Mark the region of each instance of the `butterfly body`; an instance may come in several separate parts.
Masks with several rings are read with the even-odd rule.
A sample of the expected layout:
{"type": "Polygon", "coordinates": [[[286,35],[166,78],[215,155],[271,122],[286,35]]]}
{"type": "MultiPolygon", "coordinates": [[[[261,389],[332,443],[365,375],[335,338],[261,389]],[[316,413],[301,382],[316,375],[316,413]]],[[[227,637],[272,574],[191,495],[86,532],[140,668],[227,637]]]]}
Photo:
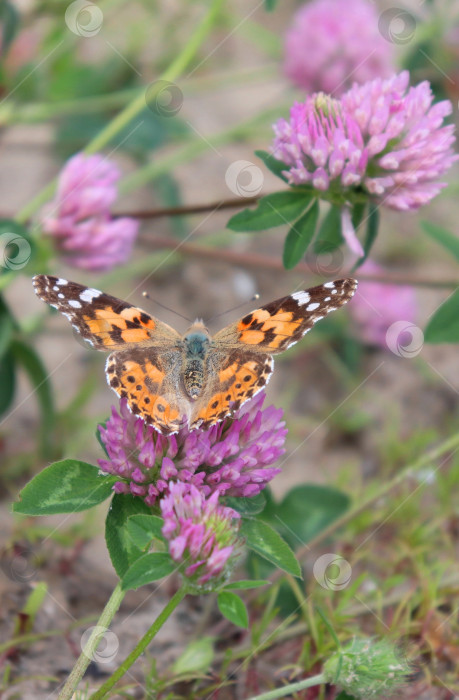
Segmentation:
{"type": "Polygon", "coordinates": [[[51,276],[39,275],[33,279],[36,293],[43,300],[56,308],[68,318],[76,330],[98,350],[111,351],[106,364],[107,382],[116,393],[127,400],[130,410],[165,435],[175,433],[182,427],[207,429],[225,418],[266,386],[273,370],[273,355],[282,352],[295,343],[319,320],[348,301],[354,293],[357,283],[351,279],[340,280],[297,292],[255,310],[211,336],[201,321],[196,321],[182,336],[171,327],[131,304],[94,289],[51,276]]]}
{"type": "Polygon", "coordinates": [[[183,382],[185,390],[191,400],[197,399],[204,389],[206,378],[208,372],[210,337],[203,324],[197,321],[187,332],[184,337],[184,351],[183,382]]]}

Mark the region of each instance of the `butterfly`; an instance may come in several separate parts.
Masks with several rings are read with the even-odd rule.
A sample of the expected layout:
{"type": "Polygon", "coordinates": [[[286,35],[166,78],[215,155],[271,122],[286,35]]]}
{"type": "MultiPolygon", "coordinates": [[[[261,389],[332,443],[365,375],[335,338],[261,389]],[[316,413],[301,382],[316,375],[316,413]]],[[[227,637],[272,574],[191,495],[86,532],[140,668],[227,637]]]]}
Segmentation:
{"type": "Polygon", "coordinates": [[[126,399],[131,411],[164,435],[174,434],[182,427],[207,429],[235,411],[268,383],[273,369],[273,355],[284,351],[293,345],[323,317],[349,301],[357,288],[357,281],[350,279],[338,280],[296,292],[258,308],[211,336],[202,321],[198,320],[182,335],[168,325],[135,306],[98,290],[53,276],[39,275],[32,279],[37,296],[66,316],[78,333],[98,350],[111,351],[106,363],[106,375],[109,386],[122,398],[126,399]]]}

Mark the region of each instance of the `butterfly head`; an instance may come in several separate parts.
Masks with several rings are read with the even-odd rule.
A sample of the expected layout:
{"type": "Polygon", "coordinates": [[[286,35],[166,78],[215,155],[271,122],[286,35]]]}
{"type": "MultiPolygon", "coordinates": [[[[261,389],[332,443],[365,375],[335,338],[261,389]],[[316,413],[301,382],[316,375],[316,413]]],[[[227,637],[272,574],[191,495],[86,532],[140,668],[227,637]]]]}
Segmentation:
{"type": "Polygon", "coordinates": [[[187,357],[204,359],[209,347],[210,341],[210,336],[208,331],[202,321],[196,321],[186,332],[183,338],[185,345],[187,357]]]}

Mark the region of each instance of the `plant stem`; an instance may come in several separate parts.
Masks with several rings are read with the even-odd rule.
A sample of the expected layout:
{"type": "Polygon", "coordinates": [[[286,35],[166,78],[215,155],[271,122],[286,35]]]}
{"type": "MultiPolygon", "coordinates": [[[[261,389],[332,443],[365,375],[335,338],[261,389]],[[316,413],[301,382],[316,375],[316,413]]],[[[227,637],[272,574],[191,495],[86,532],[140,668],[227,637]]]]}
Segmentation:
{"type": "Polygon", "coordinates": [[[126,658],[119,667],[112,675],[95,693],[91,695],[89,700],[101,700],[122,677],[145,650],[156,634],[185,596],[187,591],[183,585],[174,595],[163,610],[158,616],[147,632],[142,638],[130,654],[126,658]]]}
{"type": "MultiPolygon", "coordinates": [[[[259,268],[288,273],[279,259],[258,253],[251,253],[247,251],[243,253],[228,249],[217,249],[185,242],[180,244],[178,254],[190,255],[206,259],[216,260],[234,265],[252,268],[259,268]]],[[[416,286],[441,289],[446,288],[456,289],[458,282],[453,280],[431,280],[413,277],[399,277],[388,275],[384,277],[377,275],[360,274],[357,270],[356,275],[360,281],[369,281],[383,284],[416,286]]],[[[177,249],[177,240],[169,237],[151,237],[143,233],[140,240],[156,250],[163,249],[177,249]]],[[[313,270],[305,263],[299,263],[294,269],[298,274],[310,276],[314,274],[313,270]]],[[[217,210],[223,208],[217,201],[211,208],[217,210]]],[[[252,202],[244,199],[241,203],[241,207],[252,202]]],[[[340,271],[341,275],[345,276],[348,272],[340,271]]]]}
{"type": "Polygon", "coordinates": [[[318,674],[301,681],[287,685],[277,689],[251,697],[250,700],[275,700],[311,687],[326,683],[326,680],[323,674],[318,674]]]}
{"type": "Polygon", "coordinates": [[[208,203],[178,206],[174,207],[158,208],[150,210],[119,212],[115,212],[113,217],[131,217],[143,220],[160,218],[170,216],[181,216],[199,213],[204,213],[218,209],[242,208],[255,203],[263,196],[261,194],[255,196],[242,198],[238,197],[228,199],[224,199],[208,203]]]}
{"type": "Polygon", "coordinates": [[[85,646],[62,690],[58,696],[58,700],[71,700],[77,687],[94,655],[95,652],[108,627],[116,613],[124,597],[125,593],[121,588],[121,583],[119,582],[110,597],[85,646]]]}
{"type": "MultiPolygon", "coordinates": [[[[207,13],[180,53],[172,63],[163,73],[156,82],[149,86],[149,99],[153,99],[163,86],[160,81],[167,81],[172,82],[177,79],[190,63],[207,35],[212,28],[218,16],[223,0],[213,0],[207,13]]],[[[105,147],[118,134],[147,106],[145,94],[145,88],[142,87],[138,95],[93,139],[88,143],[83,152],[87,154],[95,153],[105,147]]],[[[56,182],[52,181],[16,215],[16,220],[23,223],[53,195],[56,182]]]]}

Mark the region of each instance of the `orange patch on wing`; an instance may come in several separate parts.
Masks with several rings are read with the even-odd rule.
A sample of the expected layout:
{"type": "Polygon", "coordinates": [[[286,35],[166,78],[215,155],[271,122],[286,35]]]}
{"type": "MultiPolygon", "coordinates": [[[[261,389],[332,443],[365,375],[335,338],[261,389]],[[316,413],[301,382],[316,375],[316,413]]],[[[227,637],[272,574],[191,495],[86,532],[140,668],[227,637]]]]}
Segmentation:
{"type": "Polygon", "coordinates": [[[139,309],[135,307],[130,307],[122,310],[120,315],[127,320],[136,322],[147,328],[153,330],[156,325],[154,321],[150,317],[145,323],[140,319],[141,314],[147,315],[139,309]]]}
{"type": "Polygon", "coordinates": [[[226,383],[229,379],[233,378],[237,370],[237,363],[233,363],[227,367],[219,372],[219,379],[221,383],[226,383]]]}
{"type": "Polygon", "coordinates": [[[252,345],[263,344],[265,337],[265,333],[261,330],[250,330],[250,328],[241,332],[239,340],[244,343],[252,345]]]}
{"type": "Polygon", "coordinates": [[[129,343],[136,343],[144,341],[149,340],[150,336],[149,332],[145,329],[141,328],[129,328],[121,332],[121,336],[124,342],[129,343]]]}
{"type": "Polygon", "coordinates": [[[197,420],[202,419],[205,421],[213,421],[217,416],[223,409],[225,405],[229,403],[224,398],[224,394],[218,393],[211,397],[206,407],[202,409],[198,415],[197,420]]]}
{"type": "Polygon", "coordinates": [[[260,310],[255,311],[248,315],[252,317],[249,323],[244,323],[244,318],[239,322],[237,328],[239,331],[243,331],[247,328],[253,323],[260,323],[265,320],[267,320],[270,316],[269,312],[263,309],[258,309],[260,310]]]}
{"type": "Polygon", "coordinates": [[[162,382],[165,376],[165,373],[161,371],[158,367],[152,364],[151,362],[147,361],[145,365],[146,374],[153,382],[160,383],[162,382]]]}

